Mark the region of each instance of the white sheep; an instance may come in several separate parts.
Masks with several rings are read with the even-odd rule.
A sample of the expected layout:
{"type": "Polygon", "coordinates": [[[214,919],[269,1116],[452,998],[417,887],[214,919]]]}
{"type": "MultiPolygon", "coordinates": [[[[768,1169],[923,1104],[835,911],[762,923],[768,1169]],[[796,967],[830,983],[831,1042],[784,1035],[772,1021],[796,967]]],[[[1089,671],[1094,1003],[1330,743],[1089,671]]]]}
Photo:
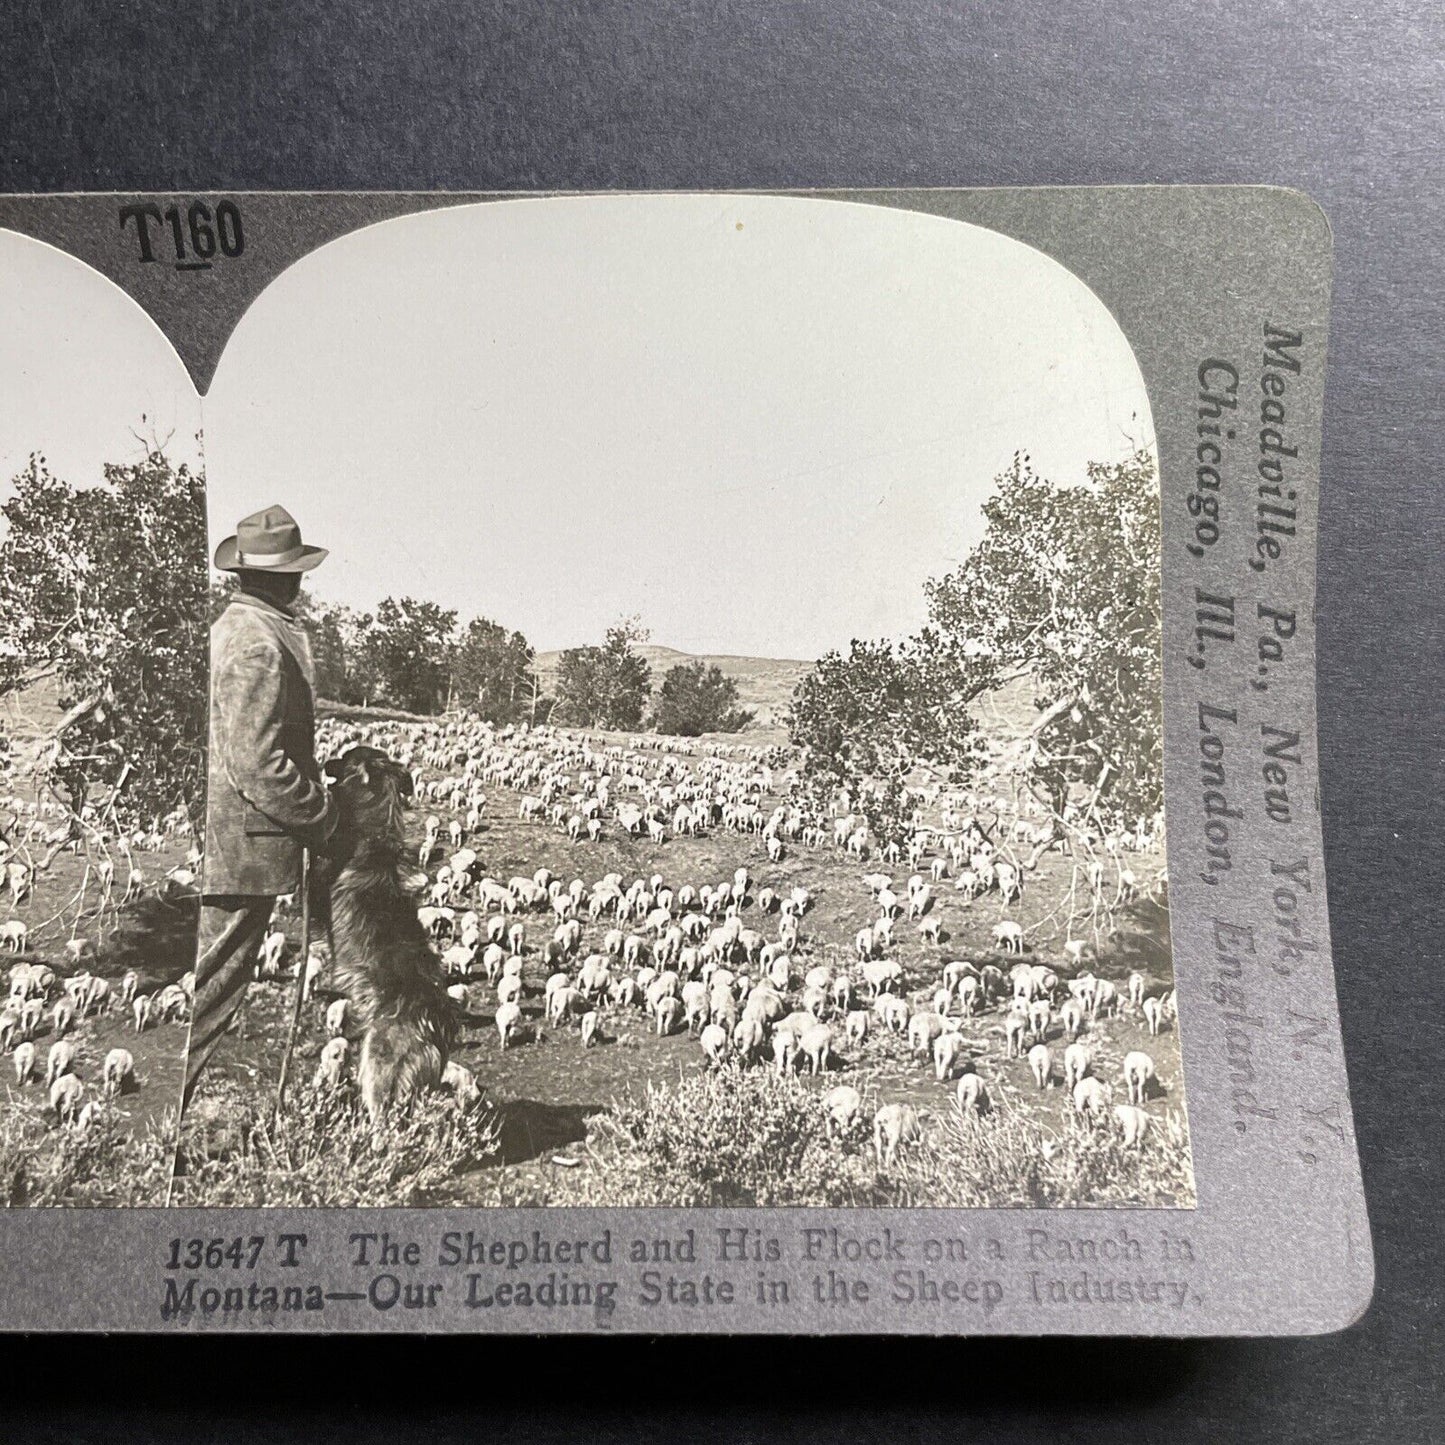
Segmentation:
{"type": "Polygon", "coordinates": [[[881,1107],[874,1115],[874,1144],[877,1163],[880,1168],[892,1166],[900,1147],[920,1142],[923,1134],[921,1118],[917,1110],[906,1104],[889,1104],[881,1107]]]}
{"type": "Polygon", "coordinates": [[[1081,1079],[1075,1086],[1072,1093],[1072,1100],[1075,1111],[1080,1115],[1088,1117],[1093,1123],[1102,1117],[1109,1104],[1109,1092],[1096,1077],[1089,1075],[1081,1079]]]}
{"type": "Polygon", "coordinates": [[[445,1067],[440,1080],[441,1087],[454,1093],[460,1105],[465,1106],[478,1102],[483,1094],[473,1072],[456,1061],[451,1059],[445,1067]]]}
{"type": "Polygon", "coordinates": [[[110,1050],[104,1059],[102,1076],[104,1090],[107,1097],[113,1097],[125,1091],[134,1079],[134,1057],[129,1051],[118,1047],[110,1050]]]}
{"type": "Polygon", "coordinates": [[[494,1022],[498,1032],[501,1048],[505,1050],[510,1040],[516,1033],[522,1017],[520,1006],[513,1001],[500,1004],[496,1010],[494,1022]]]}
{"type": "Polygon", "coordinates": [[[721,1066],[727,1058],[729,1038],[726,1030],[716,1024],[709,1024],[702,1029],[699,1041],[704,1053],[712,1065],[721,1066]]]}
{"type": "Polygon", "coordinates": [[[799,1038],[799,1046],[802,1053],[808,1059],[813,1075],[820,1074],[827,1068],[832,1048],[832,1032],[828,1025],[820,1023],[805,1030],[799,1038]]]}
{"type": "Polygon", "coordinates": [[[1123,1143],[1126,1148],[1140,1147],[1152,1123],[1150,1115],[1141,1108],[1130,1104],[1115,1105],[1114,1112],[1115,1118],[1120,1128],[1123,1143]]]}
{"type": "Polygon", "coordinates": [[[53,1084],[56,1079],[72,1071],[76,1052],[74,1044],[65,1040],[53,1043],[49,1050],[47,1059],[46,1080],[47,1085],[53,1084]]]}
{"type": "Polygon", "coordinates": [[[1143,999],[1142,1010],[1149,1033],[1153,1036],[1157,1036],[1161,1029],[1163,1018],[1163,1003],[1156,995],[1143,999]]]}
{"type": "Polygon", "coordinates": [[[857,1089],[847,1085],[838,1085],[823,1096],[822,1102],[827,1118],[828,1132],[830,1136],[836,1131],[845,1135],[850,1132],[856,1123],[862,1106],[862,1097],[857,1089]]]}
{"type": "Polygon", "coordinates": [[[1002,951],[1019,953],[1023,953],[1024,935],[1022,926],[1014,921],[1005,920],[994,926],[992,933],[993,938],[1002,951]]]}
{"type": "Polygon", "coordinates": [[[1071,1096],[1077,1083],[1089,1073],[1092,1065],[1091,1053],[1085,1045],[1073,1041],[1065,1050],[1063,1059],[1064,1071],[1064,1083],[1071,1096]]]}
{"type": "Polygon", "coordinates": [[[984,1112],[988,1106],[988,1094],[982,1079],[974,1072],[967,1072],[960,1078],[956,1092],[956,1100],[959,1109],[963,1114],[984,1112]]]}
{"type": "Polygon", "coordinates": [[[338,1089],[342,1086],[351,1049],[349,1041],[343,1037],[335,1037],[330,1039],[320,1052],[317,1067],[313,1075],[312,1086],[317,1091],[338,1089]]]}
{"type": "Polygon", "coordinates": [[[51,1082],[49,1090],[50,1105],[62,1125],[78,1123],[84,1097],[84,1085],[73,1073],[64,1073],[51,1082]]]}
{"type": "Polygon", "coordinates": [[[149,1022],[152,1009],[151,995],[137,995],[133,1000],[131,1006],[135,1032],[139,1033],[143,1032],[149,1022]]]}
{"type": "Polygon", "coordinates": [[[584,1048],[590,1047],[596,1042],[600,1018],[598,1010],[592,1009],[583,1014],[580,1024],[581,1041],[584,1048]]]}
{"type": "Polygon", "coordinates": [[[867,1012],[862,1010],[852,1010],[845,1015],[844,1027],[845,1037],[851,1041],[861,1042],[866,1039],[868,1031],[869,1016],[867,1012]]]}
{"type": "Polygon", "coordinates": [[[22,1086],[30,1082],[34,1075],[36,1060],[36,1049],[34,1043],[28,1040],[19,1044],[14,1052],[13,1060],[16,1072],[17,1084],[22,1086]]]}
{"type": "Polygon", "coordinates": [[[967,1045],[960,1034],[953,1032],[946,1032],[935,1039],[933,1045],[933,1056],[936,1080],[943,1082],[951,1078],[959,1061],[967,1052],[967,1045]]]}
{"type": "Polygon", "coordinates": [[[1120,1069],[1126,1085],[1128,1102],[1134,1105],[1141,1105],[1145,1102],[1151,1081],[1155,1079],[1155,1064],[1149,1055],[1141,1051],[1130,1051],[1125,1057],[1120,1069]]]}
{"type": "Polygon", "coordinates": [[[1051,1052],[1045,1043],[1037,1043],[1029,1049],[1027,1057],[1030,1070],[1038,1087],[1042,1089],[1048,1087],[1051,1078],[1052,1062],[1051,1052]]]}

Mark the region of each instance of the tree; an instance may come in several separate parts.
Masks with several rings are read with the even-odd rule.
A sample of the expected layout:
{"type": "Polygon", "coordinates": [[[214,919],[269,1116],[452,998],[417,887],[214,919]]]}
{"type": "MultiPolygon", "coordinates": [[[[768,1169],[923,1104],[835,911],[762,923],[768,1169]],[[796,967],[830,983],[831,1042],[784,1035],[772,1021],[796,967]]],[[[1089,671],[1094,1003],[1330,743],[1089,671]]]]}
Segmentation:
{"type": "MultiPolygon", "coordinates": [[[[941,660],[937,636],[927,632],[900,645],[854,639],[846,656],[831,650],[798,682],[788,717],[790,739],[804,751],[803,786],[821,804],[845,789],[879,837],[898,837],[910,812],[904,792],[908,779],[921,767],[942,769],[951,776],[965,776],[982,758],[982,744],[972,717],[960,702],[961,680],[941,660]]],[[[981,692],[986,685],[980,678],[972,683],[981,692]]]]}
{"type": "Polygon", "coordinates": [[[987,677],[990,687],[1023,675],[1033,685],[1035,714],[1018,766],[1026,780],[1060,817],[1070,805],[1107,829],[1152,816],[1162,805],[1163,789],[1159,491],[1153,454],[1141,450],[1118,464],[1089,464],[1085,483],[1061,488],[1036,475],[1026,456],[1017,455],[985,510],[986,530],[976,549],[955,572],[927,584],[930,619],[954,674],[987,677]]]}
{"type": "Polygon", "coordinates": [[[854,642],[848,658],[830,652],[798,686],[790,715],[790,733],[804,751],[804,785],[861,792],[881,782],[894,789],[918,767],[942,768],[954,780],[968,779],[991,757],[970,709],[980,696],[1025,678],[1034,691],[1034,717],[1014,750],[1013,771],[1062,818],[1072,806],[1107,828],[1153,814],[1163,801],[1159,573],[1160,541],[1159,498],[1153,455],[1142,451],[1115,465],[1091,464],[1082,483],[1060,487],[1035,474],[1026,455],[1017,454],[984,509],[985,531],[958,569],[925,585],[929,624],[902,644],[854,642]]]}
{"type": "Polygon", "coordinates": [[[127,824],[182,809],[196,823],[204,808],[208,673],[206,537],[203,474],[171,463],[160,447],[152,447],[140,463],[104,466],[101,484],[77,488],[53,476],[37,454],[13,481],[14,494],[1,509],[8,525],[0,556],[0,693],[20,691],[49,676],[58,679],[63,710],[46,756],[51,777],[77,816],[98,787],[109,789],[106,801],[127,824]]]}
{"type": "Polygon", "coordinates": [[[653,726],[659,733],[691,737],[705,733],[741,731],[754,718],[753,712],[737,708],[738,688],[735,680],[724,674],[718,665],[709,666],[700,660],[674,666],[664,677],[654,705],[653,726]]]}
{"type": "Polygon", "coordinates": [[[457,648],[454,666],[455,687],[458,697],[487,721],[503,725],[530,718],[535,695],[534,650],[520,631],[508,632],[506,628],[485,618],[475,618],[468,625],[457,648]]]}
{"type": "Polygon", "coordinates": [[[603,645],[564,650],[558,663],[556,719],[575,725],[621,730],[639,729],[651,688],[651,666],[635,649],[649,636],[636,617],[628,617],[607,630],[603,645]]]}
{"type": "Polygon", "coordinates": [[[447,703],[455,649],[457,613],[432,602],[405,597],[384,599],[373,613],[357,618],[353,676],[366,701],[384,701],[404,711],[426,714],[439,713],[447,703]]]}

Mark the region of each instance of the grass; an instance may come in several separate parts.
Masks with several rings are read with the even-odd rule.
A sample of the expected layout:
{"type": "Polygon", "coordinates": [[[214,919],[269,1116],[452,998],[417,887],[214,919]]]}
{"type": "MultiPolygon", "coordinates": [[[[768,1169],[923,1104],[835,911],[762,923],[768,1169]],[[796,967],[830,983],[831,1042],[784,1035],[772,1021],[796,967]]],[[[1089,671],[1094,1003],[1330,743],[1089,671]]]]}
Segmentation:
{"type": "Polygon", "coordinates": [[[673,1088],[650,1085],[641,1099],[618,1101],[612,1113],[594,1119],[582,1170],[553,1174],[545,1198],[500,1199],[498,1203],[590,1206],[719,1207],[735,1206],[996,1208],[1081,1206],[1175,1206],[1194,1191],[1186,1131],[1175,1114],[1156,1121],[1139,1148],[1126,1149],[1112,1127],[1093,1127],[1062,1113],[1057,1127],[1003,1107],[985,1115],[962,1114],[951,1104],[925,1123],[921,1143],[901,1150],[893,1165],[882,1169],[874,1156],[871,1120],[879,1101],[869,1097],[850,1132],[830,1137],[820,1095],[797,1077],[730,1067],[684,1078],[673,1088]]]}
{"type": "Polygon", "coordinates": [[[183,1171],[176,1181],[175,1204],[202,1202],[211,1207],[378,1207],[426,1204],[429,1196],[457,1174],[476,1167],[496,1152],[498,1133],[495,1113],[483,1103],[462,1106],[450,1095],[433,1094],[416,1101],[412,1108],[374,1131],[353,1090],[319,1091],[301,1084],[291,1090],[280,1116],[272,1118],[268,1100],[253,1099],[234,1111],[222,1111],[217,1122],[190,1119],[183,1140],[183,1171]]]}
{"type": "Polygon", "coordinates": [[[137,1133],[116,1109],[102,1110],[99,1120],[86,1129],[59,1128],[40,1107],[24,1106],[0,1113],[0,1184],[6,1207],[158,1207],[164,1203],[172,1163],[175,1114],[173,1110],[137,1133]]]}

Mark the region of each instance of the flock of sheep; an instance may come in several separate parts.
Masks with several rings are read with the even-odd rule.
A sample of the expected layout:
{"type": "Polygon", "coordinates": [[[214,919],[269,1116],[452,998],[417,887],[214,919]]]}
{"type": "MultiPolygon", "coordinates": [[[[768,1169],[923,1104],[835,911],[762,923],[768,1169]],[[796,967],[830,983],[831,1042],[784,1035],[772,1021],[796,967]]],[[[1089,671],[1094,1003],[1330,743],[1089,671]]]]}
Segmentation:
{"type": "Polygon", "coordinates": [[[93,971],[101,965],[95,938],[77,935],[67,939],[50,961],[32,946],[33,920],[48,909],[57,916],[82,910],[39,902],[36,882],[49,874],[58,855],[80,851],[88,839],[98,855],[85,865],[87,916],[98,931],[112,907],[134,899],[152,887],[173,894],[193,891],[201,855],[193,847],[185,865],[165,871],[150,885],[136,855],[185,845],[190,830],[182,814],[157,821],[152,828],[118,836],[102,830],[95,818],[84,818],[78,834],[51,803],[11,798],[0,801],[16,822],[11,836],[0,839],[8,917],[0,925],[0,956],[9,953],[8,992],[0,1013],[0,1048],[9,1053],[15,1081],[10,1100],[18,1104],[33,1085],[43,1087],[54,1123],[81,1132],[108,1118],[115,1101],[142,1088],[131,1049],[101,1044],[100,1035],[140,1034],[167,1025],[176,1025],[173,1053],[178,1064],[183,1053],[194,987],[194,973],[159,987],[143,989],[141,975],[131,968],[118,979],[93,971]],[[116,895],[115,857],[127,863],[127,874],[116,895]]]}
{"type": "MultiPolygon", "coordinates": [[[[1128,1015],[1153,1037],[1175,1024],[1174,991],[1140,972],[1097,974],[1084,941],[1066,941],[1053,961],[1024,956],[1029,929],[1011,916],[1055,835],[1048,823],[1014,816],[996,799],[989,827],[979,822],[980,799],[920,789],[915,825],[906,837],[877,841],[843,796],[830,817],[811,814],[782,755],[773,750],[636,737],[623,744],[559,730],[497,731],[482,723],[332,723],[323,725],[324,752],[362,741],[383,749],[414,771],[422,823],[417,909],[466,1023],[487,1018],[502,1051],[574,1028],[584,1049],[629,1031],[694,1038],[708,1066],[759,1067],[822,1076],[857,1064],[872,1035],[893,1034],[965,1114],[989,1114],[991,1055],[1023,1060],[1037,1089],[1063,1088],[1067,1108],[1085,1123],[1115,1128],[1126,1147],[1144,1147],[1152,1124],[1147,1103],[1170,1089],[1147,1051],[1131,1048],[1116,1073],[1104,1071],[1097,1043],[1106,1021],[1128,1015]],[[574,850],[631,835],[651,858],[642,875],[611,870],[586,880],[544,867],[495,877],[485,863],[491,810],[504,808],[525,826],[564,835],[574,850]],[[675,876],[660,863],[671,840],[734,834],[757,861],[706,881],[675,876]],[[848,890],[827,886],[828,927],[814,928],[821,897],[782,876],[784,858],[818,849],[862,866],[848,890]],[[986,910],[993,947],[967,955],[946,946],[963,921],[986,910]],[[840,941],[841,909],[854,915],[840,941]],[[515,799],[496,808],[499,787],[515,799]]],[[[1102,838],[1084,866],[1086,918],[1116,908],[1141,890],[1133,870],[1162,844],[1161,818],[1117,838],[1102,838]]],[[[871,1118],[879,1165],[925,1136],[923,1111],[905,1100],[882,1103],[871,1118]]],[[[313,1082],[319,1088],[338,1087],[347,1077],[346,1000],[325,1006],[325,1043],[313,1082]]],[[[865,1123],[863,1093],[841,1083],[822,1095],[829,1124],[845,1132],[865,1123]]],[[[264,946],[260,971],[277,974],[288,940],[279,925],[264,946]]],[[[468,1099],[481,1092],[473,1071],[453,1061],[444,1080],[468,1099]]],[[[320,952],[306,961],[306,989],[325,982],[320,952]]]]}

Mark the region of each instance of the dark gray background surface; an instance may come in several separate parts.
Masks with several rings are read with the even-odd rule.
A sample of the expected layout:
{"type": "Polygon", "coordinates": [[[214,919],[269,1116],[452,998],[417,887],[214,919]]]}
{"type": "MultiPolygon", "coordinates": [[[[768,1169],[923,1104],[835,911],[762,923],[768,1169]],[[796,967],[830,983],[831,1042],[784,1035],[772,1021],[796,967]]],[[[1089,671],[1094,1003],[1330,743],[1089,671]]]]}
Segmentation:
{"type": "Polygon", "coordinates": [[[561,1433],[565,1406],[610,1438],[696,1438],[732,1427],[755,1439],[966,1437],[1428,1441],[1445,1439],[1442,1345],[1442,1113],[1441,704],[1442,340],[1445,324],[1445,18],[1429,3],[1120,6],[1112,0],[1016,0],[1009,5],[552,3],[356,4],[310,15],[298,4],[81,5],[73,0],[12,0],[0,7],[0,191],[87,189],[729,187],[1265,182],[1307,189],[1332,219],[1336,249],[1319,559],[1320,742],[1335,962],[1378,1268],[1376,1303],[1361,1325],[1335,1338],[1266,1344],[782,1342],[130,1341],[13,1344],[6,1359],[7,1440],[100,1438],[104,1413],[126,1414],[135,1438],[365,1440],[428,1441],[561,1433]],[[71,1383],[61,1392],[41,1380],[42,1358],[71,1383]]]}

